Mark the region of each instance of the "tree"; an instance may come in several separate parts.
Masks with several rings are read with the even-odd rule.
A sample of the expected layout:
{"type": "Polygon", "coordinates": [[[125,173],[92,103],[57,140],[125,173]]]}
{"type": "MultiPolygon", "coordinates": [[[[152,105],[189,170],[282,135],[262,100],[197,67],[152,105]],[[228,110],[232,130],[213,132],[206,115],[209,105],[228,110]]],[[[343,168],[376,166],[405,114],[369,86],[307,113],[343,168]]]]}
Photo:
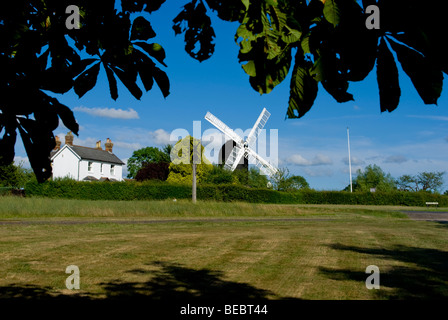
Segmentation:
{"type": "MultiPolygon", "coordinates": [[[[185,51],[194,59],[203,61],[213,56],[215,35],[210,17],[214,11],[220,19],[240,23],[234,39],[240,49],[238,57],[253,89],[262,94],[269,93],[286,78],[291,70],[290,95],[286,115],[288,119],[302,117],[311,109],[318,94],[319,84],[339,103],[355,99],[348,91],[350,82],[363,81],[376,65],[381,111],[394,111],[398,106],[401,94],[399,80],[398,61],[425,104],[436,104],[443,87],[443,74],[448,72],[447,47],[444,42],[448,27],[445,22],[446,2],[430,5],[417,0],[400,1],[374,0],[353,1],[349,0],[191,0],[174,19],[173,31],[185,36],[185,51]],[[376,5],[380,13],[380,29],[366,27],[371,19],[367,7],[376,5]]],[[[77,135],[79,127],[71,111],[49,93],[65,93],[73,89],[80,98],[94,87],[101,67],[105,70],[112,100],[118,98],[117,77],[135,98],[140,99],[143,93],[138,84],[142,82],[144,91],[150,91],[156,82],[164,97],[169,96],[170,84],[167,75],[159,66],[164,66],[165,52],[161,45],[150,41],[157,34],[143,14],[157,11],[166,0],[111,0],[107,1],[69,0],[21,0],[5,2],[0,13],[0,90],[2,97],[0,104],[0,151],[5,165],[13,162],[17,130],[22,139],[32,167],[39,182],[51,177],[50,151],[56,146],[53,133],[61,119],[65,126],[77,135]],[[66,9],[70,5],[78,5],[81,20],[68,29],[66,9]]]]}
{"type": "Polygon", "coordinates": [[[164,0],[117,1],[59,0],[21,0],[3,3],[0,13],[0,80],[0,90],[2,97],[0,104],[0,149],[2,160],[1,165],[11,164],[15,155],[14,148],[18,130],[26,150],[32,168],[39,182],[47,180],[52,174],[51,164],[49,156],[55,145],[54,131],[58,126],[60,118],[68,129],[77,135],[79,127],[70,108],[60,103],[52,94],[63,94],[73,89],[80,98],[95,86],[101,65],[104,69],[109,83],[110,97],[116,101],[118,97],[117,77],[135,98],[140,99],[142,91],[137,84],[139,76],[145,91],[151,90],[155,81],[165,97],[169,94],[169,81],[164,71],[160,70],[159,65],[164,66],[165,52],[161,45],[150,41],[156,35],[150,23],[143,15],[159,9],[164,0]],[[71,24],[71,17],[65,12],[70,5],[75,5],[79,8],[80,20],[79,24],[71,24]]]}
{"type": "Polygon", "coordinates": [[[190,136],[184,138],[179,140],[173,147],[171,151],[171,162],[169,166],[169,173],[167,181],[174,183],[181,183],[190,184],[193,180],[193,165],[196,165],[196,172],[197,182],[204,181],[209,172],[213,169],[211,162],[204,156],[204,148],[199,140],[190,136]]]}
{"type": "Polygon", "coordinates": [[[397,186],[399,190],[406,191],[418,191],[419,189],[419,187],[417,179],[415,176],[407,175],[401,175],[396,181],[397,186]]]}
{"type": "Polygon", "coordinates": [[[396,189],[396,183],[390,174],[386,174],[379,166],[375,165],[369,165],[363,171],[359,169],[355,178],[353,182],[353,191],[369,191],[373,188],[377,191],[382,191],[386,192],[391,191],[396,189]]]}
{"type": "Polygon", "coordinates": [[[204,3],[223,20],[240,23],[234,39],[240,48],[238,58],[249,77],[249,84],[261,94],[267,94],[285,79],[292,68],[287,118],[303,117],[312,107],[317,96],[319,83],[338,103],[353,100],[353,95],[348,92],[350,82],[363,81],[376,65],[381,111],[392,111],[397,108],[401,94],[397,64],[394,57],[395,53],[405,73],[410,79],[425,104],[436,104],[442,90],[444,72],[448,71],[446,56],[447,49],[443,42],[447,29],[445,21],[446,3],[427,5],[418,0],[399,1],[373,0],[352,1],[344,0],[313,0],[309,1],[269,0],[250,1],[246,0],[192,0],[176,18],[174,28],[176,34],[185,33],[186,50],[193,57],[201,61],[211,56],[214,50],[212,42],[215,35],[204,3]],[[379,20],[374,23],[381,28],[370,28],[372,17],[369,9],[373,6],[379,20]]]}
{"type": "Polygon", "coordinates": [[[275,190],[282,191],[294,191],[305,188],[309,188],[309,185],[305,178],[301,176],[290,175],[289,169],[285,168],[279,168],[276,174],[272,178],[272,184],[275,190]]]}
{"type": "Polygon", "coordinates": [[[207,174],[204,178],[203,182],[205,183],[212,184],[230,184],[234,182],[234,180],[231,172],[230,171],[225,169],[220,165],[215,164],[207,174]]]}
{"type": "Polygon", "coordinates": [[[169,155],[165,152],[171,147],[165,146],[163,151],[156,147],[147,147],[139,149],[134,151],[131,157],[128,159],[127,166],[128,173],[127,178],[135,178],[139,170],[143,168],[146,164],[155,163],[169,163],[170,159],[169,155]]]}
{"type": "Polygon", "coordinates": [[[10,163],[12,164],[0,166],[0,187],[5,187],[24,188],[26,183],[34,177],[34,175],[30,169],[23,168],[22,162],[17,165],[10,163]]]}
{"type": "Polygon", "coordinates": [[[287,183],[289,184],[286,190],[291,190],[308,189],[310,188],[309,184],[304,177],[300,176],[293,175],[287,179],[287,183]]]}
{"type": "Polygon", "coordinates": [[[396,182],[400,190],[409,191],[418,191],[422,190],[425,191],[438,192],[441,187],[443,186],[444,182],[443,175],[444,177],[445,172],[422,172],[414,176],[408,175],[404,175],[398,178],[397,182],[396,182]]]}
{"type": "Polygon", "coordinates": [[[423,191],[427,191],[438,192],[441,187],[443,186],[444,182],[443,177],[445,173],[446,172],[421,172],[417,176],[419,184],[420,184],[423,191]]]}
{"type": "Polygon", "coordinates": [[[259,169],[258,168],[251,167],[248,171],[248,186],[254,188],[266,188],[268,185],[269,181],[266,175],[261,174],[259,169]]]}
{"type": "Polygon", "coordinates": [[[169,171],[169,163],[165,162],[155,162],[151,163],[148,163],[143,166],[137,173],[135,177],[136,180],[138,181],[153,180],[157,180],[166,181],[168,177],[169,171]]]}

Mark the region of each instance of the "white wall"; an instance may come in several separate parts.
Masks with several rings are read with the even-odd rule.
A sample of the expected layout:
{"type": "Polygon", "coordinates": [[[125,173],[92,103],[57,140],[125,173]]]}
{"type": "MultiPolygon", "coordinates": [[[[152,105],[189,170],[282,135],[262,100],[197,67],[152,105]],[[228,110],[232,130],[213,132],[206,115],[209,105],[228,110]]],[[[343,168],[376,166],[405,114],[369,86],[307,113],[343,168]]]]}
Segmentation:
{"type": "Polygon", "coordinates": [[[54,158],[53,163],[53,178],[60,178],[69,177],[76,180],[78,179],[78,157],[70,150],[68,148],[64,148],[58,156],[54,158]]]}
{"type": "Polygon", "coordinates": [[[80,180],[82,180],[88,176],[92,176],[97,179],[104,178],[114,179],[119,181],[123,181],[122,174],[122,165],[115,165],[114,170],[114,174],[111,174],[110,169],[111,171],[111,164],[107,163],[100,162],[94,161],[82,160],[80,164],[80,180]],[[90,172],[88,169],[88,163],[90,162],[92,163],[90,172]],[[101,173],[101,163],[103,166],[103,170],[101,173]]]}

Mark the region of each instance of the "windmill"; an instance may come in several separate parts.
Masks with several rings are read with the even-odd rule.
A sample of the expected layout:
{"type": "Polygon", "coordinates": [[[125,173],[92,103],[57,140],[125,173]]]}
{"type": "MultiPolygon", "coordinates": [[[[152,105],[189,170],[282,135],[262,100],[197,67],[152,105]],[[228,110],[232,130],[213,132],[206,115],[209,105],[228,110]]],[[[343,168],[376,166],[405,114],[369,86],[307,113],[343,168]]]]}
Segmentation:
{"type": "Polygon", "coordinates": [[[262,130],[270,116],[270,113],[264,108],[250,132],[245,142],[240,136],[215,116],[209,112],[206,113],[205,119],[211,123],[228,137],[236,143],[225,163],[224,168],[229,170],[234,171],[243,156],[253,163],[268,176],[272,176],[277,172],[277,168],[276,168],[260,156],[253,150],[252,146],[256,140],[261,130],[262,130]]]}

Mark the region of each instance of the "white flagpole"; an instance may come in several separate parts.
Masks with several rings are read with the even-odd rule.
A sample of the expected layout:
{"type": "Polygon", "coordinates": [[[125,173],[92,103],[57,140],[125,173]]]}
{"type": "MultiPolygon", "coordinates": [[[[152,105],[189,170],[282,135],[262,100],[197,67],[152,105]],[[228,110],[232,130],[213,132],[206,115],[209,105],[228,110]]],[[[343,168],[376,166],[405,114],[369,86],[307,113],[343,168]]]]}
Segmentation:
{"type": "Polygon", "coordinates": [[[349,131],[349,127],[347,127],[347,131],[348,145],[348,149],[349,165],[350,181],[350,192],[353,192],[352,182],[352,178],[351,161],[350,148],[349,131]]]}

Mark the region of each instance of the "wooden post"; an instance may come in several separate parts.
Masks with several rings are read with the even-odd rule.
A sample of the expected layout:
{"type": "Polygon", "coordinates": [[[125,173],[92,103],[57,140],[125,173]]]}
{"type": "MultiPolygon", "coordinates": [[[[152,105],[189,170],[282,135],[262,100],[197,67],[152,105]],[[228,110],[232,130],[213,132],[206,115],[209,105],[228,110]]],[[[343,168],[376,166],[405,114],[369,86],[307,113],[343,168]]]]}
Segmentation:
{"type": "Polygon", "coordinates": [[[193,203],[196,203],[196,163],[193,162],[192,167],[192,200],[193,203]]]}

